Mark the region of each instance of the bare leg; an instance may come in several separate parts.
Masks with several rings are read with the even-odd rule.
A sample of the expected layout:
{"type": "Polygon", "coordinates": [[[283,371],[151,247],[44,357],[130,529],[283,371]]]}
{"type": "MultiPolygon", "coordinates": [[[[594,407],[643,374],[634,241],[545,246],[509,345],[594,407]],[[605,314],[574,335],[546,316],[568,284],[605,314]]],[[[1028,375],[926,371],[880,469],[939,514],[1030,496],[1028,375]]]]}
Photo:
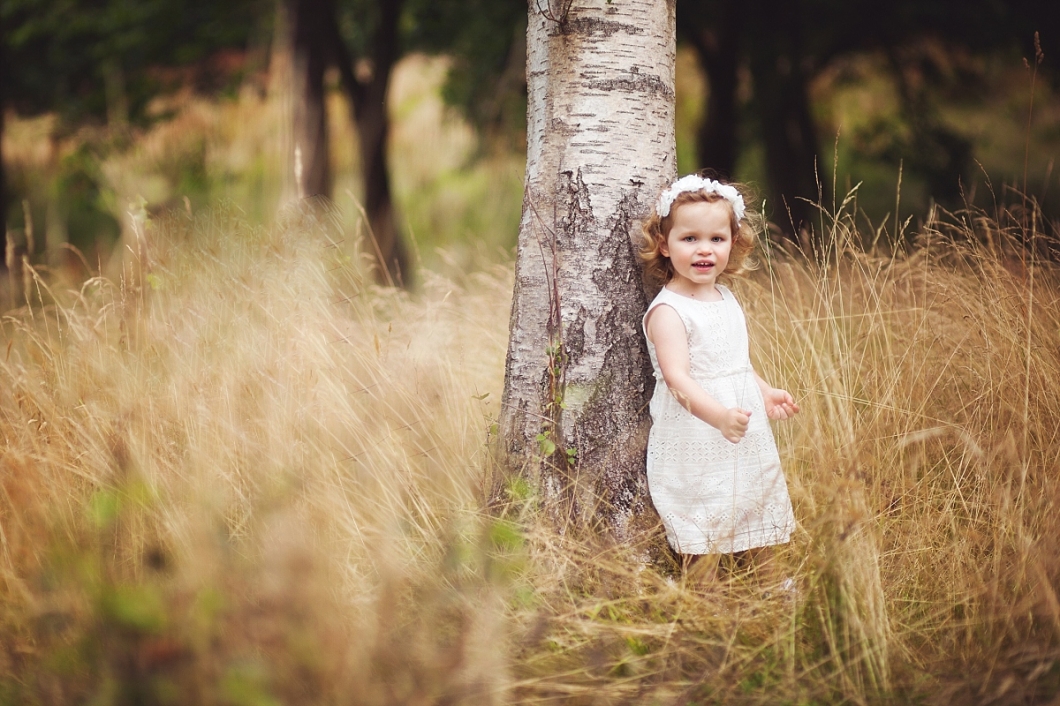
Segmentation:
{"type": "Polygon", "coordinates": [[[767,546],[749,550],[748,554],[750,561],[750,566],[763,585],[769,586],[780,580],[778,569],[779,564],[776,560],[773,546],[767,546]]]}
{"type": "Polygon", "coordinates": [[[723,565],[729,577],[742,582],[755,581],[768,591],[771,586],[781,579],[778,574],[778,563],[775,559],[775,553],[770,545],[737,552],[727,556],[723,565]]]}
{"type": "Polygon", "coordinates": [[[770,546],[754,549],[749,552],[752,569],[758,580],[758,584],[764,591],[764,597],[779,596],[788,600],[794,600],[797,596],[797,587],[793,578],[783,574],[781,563],[776,557],[775,547],[770,546]]]}
{"type": "Polygon", "coordinates": [[[713,583],[717,576],[719,555],[697,555],[683,554],[681,557],[683,573],[687,584],[692,587],[705,587],[713,583]]]}

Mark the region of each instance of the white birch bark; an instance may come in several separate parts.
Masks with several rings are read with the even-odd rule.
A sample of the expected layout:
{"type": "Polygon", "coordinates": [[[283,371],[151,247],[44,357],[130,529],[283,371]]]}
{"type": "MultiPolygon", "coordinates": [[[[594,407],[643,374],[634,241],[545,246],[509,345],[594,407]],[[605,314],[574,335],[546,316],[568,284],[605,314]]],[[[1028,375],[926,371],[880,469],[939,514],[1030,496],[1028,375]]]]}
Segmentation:
{"type": "Polygon", "coordinates": [[[579,520],[604,519],[618,538],[630,537],[637,529],[630,521],[640,516],[653,525],[656,521],[647,496],[644,466],[649,417],[647,407],[652,389],[651,369],[639,323],[647,304],[638,257],[641,221],[649,215],[656,194],[675,177],[674,98],[675,44],[675,0],[529,0],[528,49],[528,152],[501,426],[508,467],[534,480],[551,510],[579,520]]]}

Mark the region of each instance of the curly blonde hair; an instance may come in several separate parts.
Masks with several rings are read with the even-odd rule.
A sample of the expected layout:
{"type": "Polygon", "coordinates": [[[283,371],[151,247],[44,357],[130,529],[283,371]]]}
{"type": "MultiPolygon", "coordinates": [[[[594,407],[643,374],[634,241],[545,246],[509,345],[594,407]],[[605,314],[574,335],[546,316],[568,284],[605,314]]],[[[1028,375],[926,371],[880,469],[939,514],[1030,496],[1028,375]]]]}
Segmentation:
{"type": "MultiPolygon", "coordinates": [[[[674,271],[670,258],[661,253],[673,225],[674,215],[679,207],[689,203],[726,201],[720,194],[701,191],[685,191],[676,196],[666,217],[660,217],[655,209],[643,226],[644,240],[639,254],[645,265],[645,276],[652,284],[665,285],[673,279],[674,271]]],[[[720,277],[724,279],[741,276],[758,267],[758,262],[751,256],[757,244],[758,236],[762,226],[760,213],[755,212],[756,196],[745,184],[731,183],[744,199],[746,210],[744,218],[738,222],[734,213],[730,210],[733,242],[728,265],[720,277]]]]}

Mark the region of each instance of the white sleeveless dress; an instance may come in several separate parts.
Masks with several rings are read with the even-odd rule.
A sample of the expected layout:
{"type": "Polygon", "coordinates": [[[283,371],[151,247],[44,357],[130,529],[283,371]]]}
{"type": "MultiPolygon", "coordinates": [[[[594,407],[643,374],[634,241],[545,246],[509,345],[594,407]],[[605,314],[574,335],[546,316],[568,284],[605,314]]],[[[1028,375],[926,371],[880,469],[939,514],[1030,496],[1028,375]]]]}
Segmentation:
{"type": "Polygon", "coordinates": [[[679,314],[687,331],[691,376],[716,400],[727,407],[737,406],[752,412],[747,433],[737,445],[726,440],[717,429],[695,417],[677,402],[663,380],[654,344],[647,342],[657,384],[650,406],[653,421],[648,444],[647,479],[652,500],[663,522],[670,545],[681,554],[729,553],[787,542],[796,523],[761,392],[750,365],[746,322],[742,309],[728,288],[718,284],[723,299],[715,302],[698,301],[663,288],[648,308],[645,318],[657,305],[669,305],[679,314]]]}

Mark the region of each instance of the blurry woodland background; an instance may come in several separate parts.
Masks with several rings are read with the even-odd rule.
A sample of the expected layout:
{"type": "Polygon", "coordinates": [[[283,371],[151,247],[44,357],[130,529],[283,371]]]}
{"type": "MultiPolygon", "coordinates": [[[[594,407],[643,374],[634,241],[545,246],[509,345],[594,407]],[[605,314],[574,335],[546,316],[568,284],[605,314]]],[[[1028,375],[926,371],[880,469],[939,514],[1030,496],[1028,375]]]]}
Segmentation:
{"type": "Polygon", "coordinates": [[[541,703],[1044,703],[1060,694],[1060,432],[1060,277],[1056,220],[1060,215],[1060,73],[1054,67],[1060,14],[1054,2],[678,1],[677,146],[681,173],[705,167],[759,186],[776,227],[758,274],[739,285],[765,377],[786,383],[804,404],[799,420],[777,429],[801,529],[777,559],[800,588],[789,600],[739,570],[707,588],[687,583],[674,566],[641,566],[603,538],[557,535],[536,513],[534,488],[514,483],[502,512],[481,511],[491,474],[523,180],[526,3],[506,0],[234,0],[230,1],[6,0],[0,7],[3,208],[6,234],[0,397],[0,703],[541,703]],[[800,227],[813,229],[825,247],[807,257],[785,245],[800,227]]]}
{"type": "MultiPolygon", "coordinates": [[[[188,4],[11,0],[3,8],[3,187],[6,230],[24,248],[26,231],[32,231],[31,260],[55,264],[68,242],[95,262],[117,242],[132,202],[143,199],[150,214],[230,201],[256,223],[268,222],[280,205],[297,196],[324,195],[355,219],[362,204],[381,244],[393,241],[434,267],[442,247],[462,268],[483,257],[492,263],[513,245],[520,202],[525,113],[525,3],[511,0],[456,2],[299,0],[188,4]],[[296,183],[291,142],[301,137],[320,146],[303,150],[300,183],[296,183]]],[[[1046,214],[1054,213],[1053,161],[1060,139],[1056,73],[1043,64],[1037,82],[1025,62],[1035,63],[1034,33],[1042,30],[1046,46],[1060,22],[1052,2],[894,3],[885,8],[855,3],[685,0],[678,4],[678,158],[681,173],[703,168],[759,185],[774,223],[790,232],[815,212],[810,202],[829,204],[859,184],[858,207],[870,232],[886,220],[924,219],[933,202],[949,209],[992,203],[1009,187],[1033,194],[1046,214]]]]}

